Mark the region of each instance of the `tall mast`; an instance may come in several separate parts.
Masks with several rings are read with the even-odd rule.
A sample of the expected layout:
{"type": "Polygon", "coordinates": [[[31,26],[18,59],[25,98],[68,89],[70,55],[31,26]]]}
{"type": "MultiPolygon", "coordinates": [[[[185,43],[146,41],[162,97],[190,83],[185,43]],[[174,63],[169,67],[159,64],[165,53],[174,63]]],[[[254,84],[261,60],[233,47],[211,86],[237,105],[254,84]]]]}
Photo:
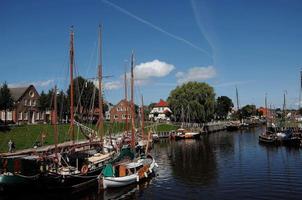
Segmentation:
{"type": "Polygon", "coordinates": [[[142,105],[141,108],[141,113],[142,127],[142,138],[145,139],[144,132],[144,107],[143,96],[141,96],[142,105]]]}
{"type": "Polygon", "coordinates": [[[131,144],[132,149],[136,148],[135,147],[135,114],[134,97],[134,71],[133,73],[134,67],[134,54],[132,51],[131,60],[131,115],[132,127],[131,144]]]}
{"type": "Polygon", "coordinates": [[[236,97],[237,109],[239,112],[239,103],[238,90],[236,85],[236,97]]]}
{"type": "Polygon", "coordinates": [[[98,95],[99,105],[99,115],[98,132],[100,135],[101,142],[104,132],[103,115],[103,104],[102,87],[102,77],[103,79],[102,70],[102,40],[101,29],[101,25],[99,25],[99,53],[98,70],[98,81],[99,91],[98,95]]]}
{"type": "Polygon", "coordinates": [[[267,100],[267,93],[265,93],[265,104],[266,118],[266,131],[267,129],[268,117],[268,113],[267,100]]]}
{"type": "Polygon", "coordinates": [[[299,110],[301,107],[301,100],[302,86],[302,69],[300,72],[300,84],[299,97],[299,110]]]}
{"type": "Polygon", "coordinates": [[[124,79],[125,93],[126,109],[126,117],[125,122],[126,126],[125,124],[126,128],[126,132],[128,135],[128,108],[129,108],[127,91],[128,93],[127,88],[127,73],[126,75],[127,67],[125,62],[125,70],[124,79]]]}
{"type": "Polygon", "coordinates": [[[73,77],[74,59],[74,33],[73,26],[71,26],[70,39],[70,120],[70,131],[73,143],[74,143],[75,136],[74,135],[74,86],[73,77]]]}
{"type": "Polygon", "coordinates": [[[54,135],[55,151],[55,156],[57,159],[58,155],[57,155],[58,153],[58,147],[57,149],[58,141],[58,134],[57,119],[57,88],[55,85],[53,96],[54,100],[53,98],[54,106],[54,135]]]}

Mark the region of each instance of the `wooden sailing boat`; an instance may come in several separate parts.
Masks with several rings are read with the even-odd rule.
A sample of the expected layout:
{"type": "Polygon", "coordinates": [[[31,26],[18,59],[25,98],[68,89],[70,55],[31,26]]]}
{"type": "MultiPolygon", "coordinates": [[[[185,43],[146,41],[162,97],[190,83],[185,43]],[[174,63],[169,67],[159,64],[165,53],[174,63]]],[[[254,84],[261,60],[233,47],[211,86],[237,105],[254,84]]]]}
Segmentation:
{"type": "MultiPolygon", "coordinates": [[[[182,114],[181,112],[182,123],[181,128],[180,128],[176,131],[176,135],[173,137],[177,140],[184,139],[200,139],[201,133],[202,132],[195,132],[184,128],[184,110],[182,106],[182,114]]],[[[188,106],[188,113],[189,111],[189,104],[188,106]]],[[[189,121],[190,123],[190,120],[189,121]]]]}
{"type": "MultiPolygon", "coordinates": [[[[155,166],[157,165],[154,159],[151,155],[147,155],[148,151],[148,147],[149,143],[147,143],[145,154],[141,156],[140,151],[135,159],[119,159],[117,162],[116,160],[106,165],[102,172],[98,177],[99,183],[104,189],[114,187],[120,187],[128,185],[139,181],[147,177],[152,173],[155,166]]],[[[132,52],[131,61],[131,105],[132,125],[131,146],[132,152],[135,152],[135,140],[134,115],[134,96],[133,92],[134,82],[134,76],[133,72],[134,64],[134,55],[132,52]]],[[[151,132],[149,132],[148,141],[150,140],[150,136],[151,132]]],[[[121,156],[123,156],[122,151],[121,149],[121,156]]]]}
{"type": "MultiPolygon", "coordinates": [[[[259,142],[269,144],[277,144],[277,138],[275,134],[276,133],[273,133],[269,131],[268,130],[268,121],[266,123],[265,131],[261,134],[259,136],[259,142]]],[[[266,115],[267,121],[270,117],[269,116],[269,114],[267,106],[267,95],[265,95],[265,108],[267,112],[266,114],[267,116],[266,115]]]]}
{"type": "MultiPolygon", "coordinates": [[[[90,140],[80,146],[74,140],[74,126],[75,122],[73,116],[73,72],[74,52],[73,41],[74,33],[71,29],[70,56],[71,95],[71,123],[70,130],[72,138],[72,145],[61,148],[61,154],[56,150],[54,155],[49,155],[43,158],[45,159],[44,165],[47,169],[41,178],[41,184],[50,189],[62,189],[66,190],[71,189],[72,191],[77,190],[81,190],[90,185],[96,183],[96,179],[98,175],[102,170],[104,165],[111,160],[115,152],[103,152],[103,141],[103,113],[102,108],[103,104],[102,93],[102,70],[101,57],[99,60],[98,68],[99,90],[99,117],[98,128],[99,138],[89,138],[90,140]]],[[[99,38],[100,58],[101,56],[101,27],[99,27],[99,38]]],[[[76,124],[79,125],[78,121],[76,124]]]]}

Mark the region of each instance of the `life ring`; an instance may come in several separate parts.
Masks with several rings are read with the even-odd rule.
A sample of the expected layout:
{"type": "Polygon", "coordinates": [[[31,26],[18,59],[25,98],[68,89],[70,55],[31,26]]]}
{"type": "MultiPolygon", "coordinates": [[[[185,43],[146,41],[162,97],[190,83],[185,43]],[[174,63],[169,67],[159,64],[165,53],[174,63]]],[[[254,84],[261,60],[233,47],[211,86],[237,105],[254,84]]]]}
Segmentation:
{"type": "Polygon", "coordinates": [[[59,161],[57,157],[54,157],[53,160],[53,162],[57,164],[58,162],[59,164],[59,161]]]}
{"type": "Polygon", "coordinates": [[[81,173],[83,174],[87,174],[88,170],[88,166],[87,165],[83,165],[81,169],[81,173]]]}

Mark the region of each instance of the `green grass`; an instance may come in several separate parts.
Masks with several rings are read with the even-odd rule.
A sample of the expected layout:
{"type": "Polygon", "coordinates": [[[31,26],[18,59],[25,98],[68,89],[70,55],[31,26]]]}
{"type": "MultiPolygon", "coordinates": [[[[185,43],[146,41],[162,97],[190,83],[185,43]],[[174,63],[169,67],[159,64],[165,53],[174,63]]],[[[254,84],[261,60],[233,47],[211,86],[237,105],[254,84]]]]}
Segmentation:
{"type": "Polygon", "coordinates": [[[160,124],[156,126],[155,127],[154,129],[158,132],[165,132],[175,130],[179,128],[180,127],[175,125],[169,124],[160,124]]]}
{"type": "MultiPolygon", "coordinates": [[[[11,139],[15,144],[16,150],[19,150],[33,147],[36,142],[41,141],[41,137],[42,133],[46,136],[44,140],[44,145],[49,145],[54,143],[54,130],[52,125],[46,124],[41,124],[37,125],[25,125],[13,127],[12,126],[10,131],[0,132],[0,152],[8,152],[8,141],[11,139]]],[[[125,130],[125,123],[116,123],[112,124],[107,121],[104,125],[105,130],[105,134],[108,134],[110,128],[112,133],[116,133],[121,132],[125,130]]],[[[58,125],[59,142],[62,142],[70,140],[68,131],[69,129],[69,125],[66,124],[62,125],[58,125]]],[[[155,131],[161,132],[162,131],[167,131],[176,130],[177,128],[176,126],[167,124],[161,124],[150,127],[154,127],[155,131]]],[[[75,139],[82,139],[84,138],[76,126],[75,127],[75,139]]],[[[95,129],[95,125],[87,125],[94,129],[95,129]]],[[[148,124],[145,125],[148,126],[148,124]]]]}

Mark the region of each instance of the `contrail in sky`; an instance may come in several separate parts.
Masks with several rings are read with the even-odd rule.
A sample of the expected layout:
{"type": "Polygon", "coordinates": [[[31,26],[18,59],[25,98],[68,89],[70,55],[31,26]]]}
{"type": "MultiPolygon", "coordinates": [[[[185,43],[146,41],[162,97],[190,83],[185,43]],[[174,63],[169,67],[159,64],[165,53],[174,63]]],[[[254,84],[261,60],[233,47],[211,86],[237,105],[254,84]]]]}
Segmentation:
{"type": "Polygon", "coordinates": [[[165,34],[174,39],[182,42],[190,46],[199,51],[204,53],[211,58],[213,57],[205,50],[196,45],[189,41],[179,36],[173,34],[155,25],[150,22],[135,15],[123,8],[107,0],[103,0],[101,1],[113,7],[119,11],[129,16],[146,25],[164,34],[165,34]]]}

